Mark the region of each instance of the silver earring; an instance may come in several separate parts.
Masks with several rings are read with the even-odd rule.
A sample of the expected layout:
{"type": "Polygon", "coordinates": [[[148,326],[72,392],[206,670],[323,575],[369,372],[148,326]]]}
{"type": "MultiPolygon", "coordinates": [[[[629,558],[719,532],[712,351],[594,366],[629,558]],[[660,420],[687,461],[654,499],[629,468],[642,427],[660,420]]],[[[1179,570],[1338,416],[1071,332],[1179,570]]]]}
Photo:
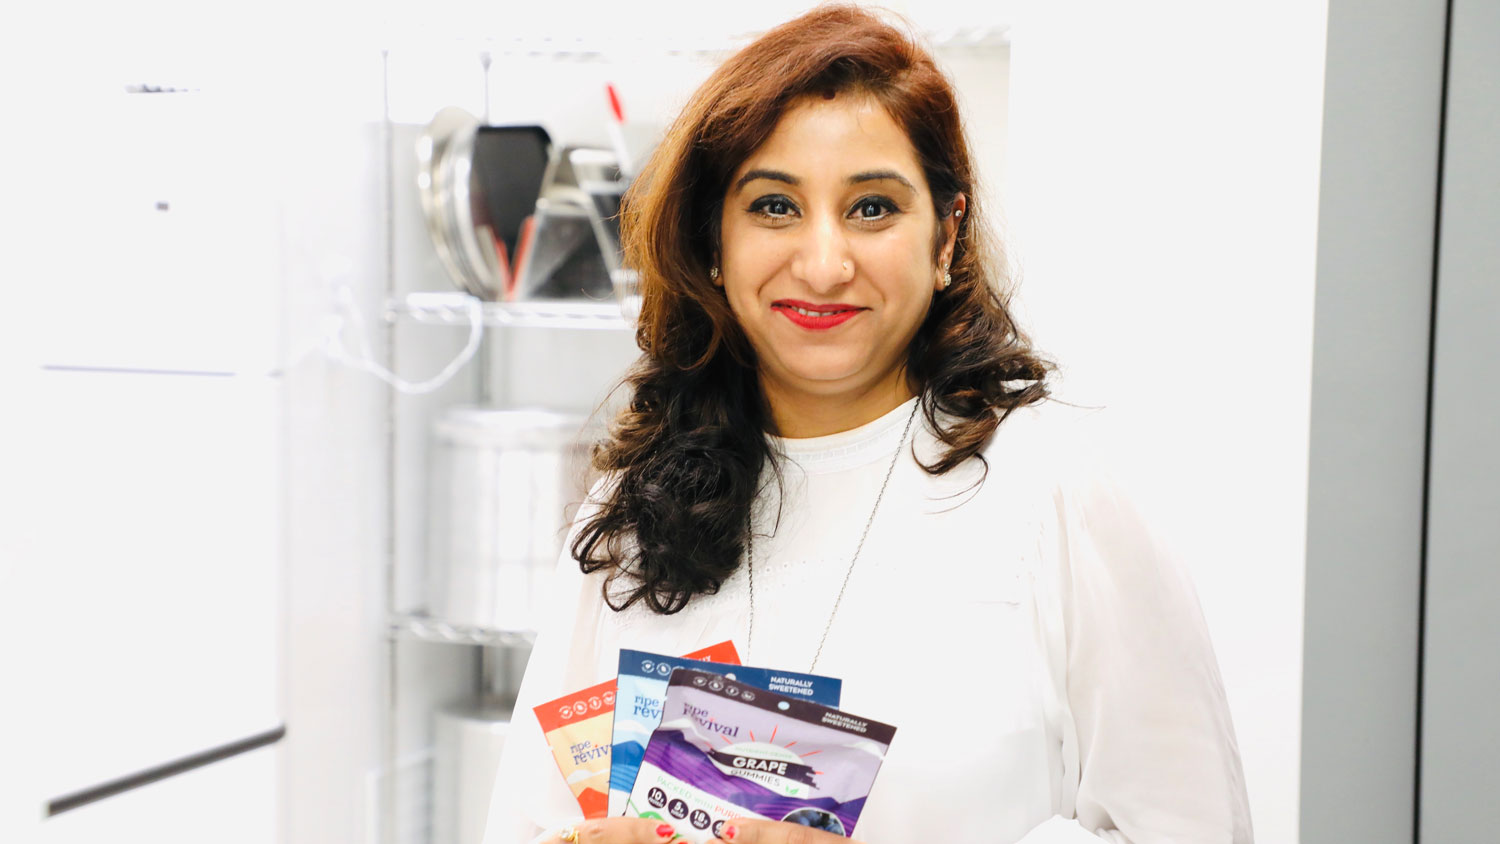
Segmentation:
{"type": "Polygon", "coordinates": [[[719,270],[717,266],[715,266],[710,269],[709,273],[709,277],[711,280],[717,280],[719,274],[719,270]]]}
{"type": "Polygon", "coordinates": [[[954,217],[961,217],[964,213],[962,209],[955,209],[953,213],[954,217]]]}
{"type": "Polygon", "coordinates": [[[949,272],[945,270],[943,277],[942,287],[945,291],[951,283],[951,276],[949,272]]]}

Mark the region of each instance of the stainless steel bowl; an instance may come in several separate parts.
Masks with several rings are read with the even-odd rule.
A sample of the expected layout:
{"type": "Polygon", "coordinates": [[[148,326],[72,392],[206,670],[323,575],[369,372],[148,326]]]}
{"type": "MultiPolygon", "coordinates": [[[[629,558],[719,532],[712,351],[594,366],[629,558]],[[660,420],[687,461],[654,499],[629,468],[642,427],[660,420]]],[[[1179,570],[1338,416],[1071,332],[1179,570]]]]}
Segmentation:
{"type": "Polygon", "coordinates": [[[443,265],[459,288],[482,300],[493,301],[500,299],[505,288],[505,273],[495,252],[492,236],[487,240],[475,224],[471,186],[474,140],[480,124],[477,118],[460,108],[448,106],[437,113],[419,138],[416,147],[418,162],[418,188],[428,233],[443,265]]]}

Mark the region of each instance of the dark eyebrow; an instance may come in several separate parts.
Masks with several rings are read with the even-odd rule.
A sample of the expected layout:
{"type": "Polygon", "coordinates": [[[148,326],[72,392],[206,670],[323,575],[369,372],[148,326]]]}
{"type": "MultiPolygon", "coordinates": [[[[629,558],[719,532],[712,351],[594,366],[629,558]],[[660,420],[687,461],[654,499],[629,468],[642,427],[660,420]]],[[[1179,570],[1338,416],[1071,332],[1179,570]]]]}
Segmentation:
{"type": "Polygon", "coordinates": [[[891,180],[898,182],[914,192],[916,188],[905,177],[892,170],[878,170],[858,173],[848,177],[847,182],[851,185],[866,181],[891,180]]]}
{"type": "Polygon", "coordinates": [[[799,179],[785,172],[765,169],[752,169],[739,179],[733,188],[736,192],[743,188],[746,184],[757,179],[765,179],[783,182],[793,186],[801,184],[799,179]]]}
{"type": "MultiPolygon", "coordinates": [[[[734,188],[737,192],[750,182],[759,179],[765,179],[782,182],[794,186],[800,185],[800,179],[785,172],[760,168],[747,171],[735,184],[734,188]]],[[[877,170],[857,173],[845,180],[851,185],[869,181],[892,180],[915,192],[915,188],[910,181],[894,170],[877,170]]]]}

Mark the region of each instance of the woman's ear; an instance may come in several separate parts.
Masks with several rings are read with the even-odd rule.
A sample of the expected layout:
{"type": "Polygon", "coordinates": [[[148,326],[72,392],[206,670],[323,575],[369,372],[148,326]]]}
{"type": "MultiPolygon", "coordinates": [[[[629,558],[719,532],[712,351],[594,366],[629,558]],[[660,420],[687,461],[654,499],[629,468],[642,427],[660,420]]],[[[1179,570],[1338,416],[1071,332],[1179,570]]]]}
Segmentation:
{"type": "Polygon", "coordinates": [[[943,244],[939,256],[939,266],[945,270],[951,266],[952,258],[955,249],[958,230],[963,217],[967,212],[967,203],[966,196],[961,192],[955,195],[950,212],[940,223],[943,229],[943,244]]]}

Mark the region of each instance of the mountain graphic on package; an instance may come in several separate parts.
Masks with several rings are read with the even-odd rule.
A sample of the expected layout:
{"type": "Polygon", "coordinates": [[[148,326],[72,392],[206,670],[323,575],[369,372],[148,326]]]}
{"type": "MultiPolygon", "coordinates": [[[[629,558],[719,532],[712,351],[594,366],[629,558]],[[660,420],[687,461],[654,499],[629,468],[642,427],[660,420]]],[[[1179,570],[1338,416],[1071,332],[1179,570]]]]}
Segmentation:
{"type": "Polygon", "coordinates": [[[626,812],[626,804],[646,750],[646,745],[661,719],[662,705],[668,686],[668,679],[674,670],[684,668],[717,673],[751,687],[832,706],[839,706],[842,682],[835,678],[748,666],[727,667],[712,661],[674,657],[622,648],[619,659],[618,702],[613,715],[608,811],[610,816],[620,816],[626,812]]]}
{"type": "Polygon", "coordinates": [[[895,731],[893,727],[812,702],[751,688],[715,673],[680,668],[672,673],[663,707],[662,722],[651,737],[627,805],[627,816],[660,819],[674,824],[683,841],[701,844],[719,836],[728,817],[750,817],[790,822],[851,837],[895,731]]]}

